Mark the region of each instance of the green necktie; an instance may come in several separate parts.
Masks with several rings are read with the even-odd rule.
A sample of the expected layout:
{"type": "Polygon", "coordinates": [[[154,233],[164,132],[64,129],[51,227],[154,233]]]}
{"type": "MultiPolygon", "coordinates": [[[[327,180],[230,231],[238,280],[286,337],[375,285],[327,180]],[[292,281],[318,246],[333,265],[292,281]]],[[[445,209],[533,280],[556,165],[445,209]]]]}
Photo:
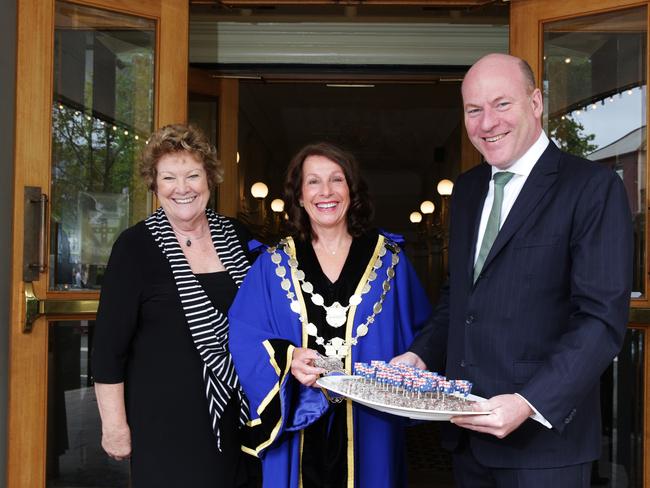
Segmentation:
{"type": "Polygon", "coordinates": [[[509,172],[498,172],[493,175],[494,183],[494,198],[480,248],[477,260],[474,267],[474,274],[473,278],[475,283],[480,274],[486,259],[500,229],[501,213],[505,186],[515,174],[509,172]]]}

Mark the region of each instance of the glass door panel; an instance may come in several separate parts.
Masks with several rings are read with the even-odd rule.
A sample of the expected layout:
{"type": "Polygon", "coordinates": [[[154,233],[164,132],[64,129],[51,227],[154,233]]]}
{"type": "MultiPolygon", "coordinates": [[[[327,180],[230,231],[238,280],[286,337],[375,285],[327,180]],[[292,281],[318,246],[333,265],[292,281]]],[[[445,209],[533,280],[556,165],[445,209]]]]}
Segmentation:
{"type": "Polygon", "coordinates": [[[49,328],[48,363],[48,418],[46,468],[46,487],[79,487],[93,488],[106,487],[117,488],[129,486],[129,462],[117,462],[108,457],[101,448],[101,426],[89,364],[94,325],[93,321],[71,321],[51,322],[49,328]]]}
{"type": "Polygon", "coordinates": [[[613,168],[624,182],[633,216],[635,243],[633,298],[645,297],[646,197],[646,130],[647,82],[646,78],[647,36],[647,6],[594,15],[584,16],[543,24],[543,85],[545,100],[545,128],[559,147],[567,151],[613,168]]]}
{"type": "Polygon", "coordinates": [[[607,486],[615,488],[624,488],[643,487],[644,450],[643,446],[644,426],[644,372],[646,361],[644,344],[646,337],[646,330],[629,328],[627,332],[622,350],[601,378],[602,444],[602,451],[600,460],[594,463],[592,474],[592,486],[607,486]]]}
{"type": "MultiPolygon", "coordinates": [[[[193,93],[190,87],[190,92],[188,98],[188,119],[189,123],[198,127],[206,134],[211,145],[219,148],[218,140],[219,136],[219,101],[218,96],[199,93],[193,93]]],[[[211,194],[208,207],[218,211],[219,191],[220,185],[216,185],[211,194]]],[[[221,156],[218,149],[218,157],[222,157],[221,156]]]]}
{"type": "Polygon", "coordinates": [[[102,276],[114,240],[122,230],[145,217],[151,208],[150,196],[137,174],[137,158],[153,127],[154,113],[154,63],[156,36],[156,21],[58,1],[55,8],[54,79],[52,114],[52,149],[50,238],[50,290],[96,290],[100,288],[102,276]]]}

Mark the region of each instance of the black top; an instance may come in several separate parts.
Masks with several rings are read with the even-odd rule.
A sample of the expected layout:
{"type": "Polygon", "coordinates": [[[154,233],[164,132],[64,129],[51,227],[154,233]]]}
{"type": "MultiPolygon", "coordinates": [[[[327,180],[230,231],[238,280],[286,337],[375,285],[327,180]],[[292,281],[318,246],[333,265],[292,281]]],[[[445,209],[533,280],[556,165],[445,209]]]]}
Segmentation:
{"type": "MultiPolygon", "coordinates": [[[[142,221],[120,235],[113,248],[104,279],[94,335],[92,365],[95,382],[104,383],[125,383],[127,417],[132,435],[131,475],[133,488],[152,487],[233,487],[245,482],[238,432],[239,403],[235,394],[220,421],[222,453],[218,451],[204,390],[202,373],[203,363],[195,347],[182,309],[180,300],[169,264],[142,221]]],[[[237,290],[236,285],[226,271],[196,275],[215,307],[226,315],[237,290]]]]}
{"type": "MultiPolygon", "coordinates": [[[[346,403],[332,404],[330,409],[319,419],[304,430],[302,474],[304,488],[347,488],[347,444],[346,403]]],[[[324,273],[310,242],[296,240],[296,255],[300,269],[304,271],[306,280],[313,284],[314,292],[323,296],[326,307],[337,301],[345,307],[350,297],[354,292],[367,267],[377,243],[378,234],[375,230],[353,239],[347,258],[338,278],[333,284],[324,273]]],[[[345,338],[345,325],[335,328],[328,325],[325,319],[325,310],[321,307],[314,305],[306,295],[305,302],[309,320],[318,328],[319,334],[326,342],[335,337],[345,338]]],[[[325,351],[324,347],[317,345],[314,337],[309,336],[308,347],[316,350],[324,355],[325,351]]]]}

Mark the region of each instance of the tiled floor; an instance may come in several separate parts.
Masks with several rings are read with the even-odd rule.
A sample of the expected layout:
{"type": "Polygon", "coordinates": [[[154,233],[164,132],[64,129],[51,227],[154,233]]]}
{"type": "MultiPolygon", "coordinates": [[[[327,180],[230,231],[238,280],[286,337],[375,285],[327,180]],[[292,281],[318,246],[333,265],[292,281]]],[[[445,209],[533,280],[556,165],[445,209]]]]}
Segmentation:
{"type": "Polygon", "coordinates": [[[451,458],[448,452],[441,448],[438,441],[438,424],[434,422],[427,422],[407,429],[408,488],[455,488],[451,467],[451,458]]]}
{"type": "MultiPolygon", "coordinates": [[[[100,426],[93,388],[82,388],[67,391],[63,399],[65,407],[63,415],[50,413],[56,418],[55,422],[63,422],[65,438],[54,441],[49,447],[48,479],[47,488],[128,488],[128,464],[110,460],[103,452],[99,444],[100,438],[100,426]],[[60,452],[58,456],[53,454],[54,451],[60,452]]],[[[455,488],[451,468],[450,454],[439,446],[438,437],[439,422],[426,422],[407,429],[407,456],[409,483],[407,488],[455,488]]],[[[620,467],[613,467],[606,463],[599,463],[598,470],[602,477],[601,479],[594,477],[592,486],[623,488],[632,488],[627,479],[625,471],[620,467]]]]}
{"type": "MultiPolygon", "coordinates": [[[[67,439],[59,440],[59,449],[50,445],[51,449],[63,452],[60,456],[52,456],[48,468],[48,487],[58,488],[81,487],[85,488],[108,487],[120,488],[128,486],[128,464],[110,460],[103,452],[99,444],[100,436],[100,426],[93,388],[82,388],[65,392],[65,414],[56,420],[65,423],[64,429],[67,433],[67,439]]],[[[407,429],[407,452],[409,479],[409,488],[454,488],[449,454],[438,446],[437,423],[423,423],[407,429]]]]}

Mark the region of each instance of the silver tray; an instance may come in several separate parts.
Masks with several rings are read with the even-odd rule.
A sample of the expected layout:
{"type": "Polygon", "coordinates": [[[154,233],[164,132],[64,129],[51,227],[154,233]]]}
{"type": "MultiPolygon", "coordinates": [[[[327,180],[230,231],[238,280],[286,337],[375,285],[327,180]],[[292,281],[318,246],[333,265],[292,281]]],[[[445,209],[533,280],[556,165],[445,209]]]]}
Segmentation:
{"type": "MultiPolygon", "coordinates": [[[[317,385],[342,396],[349,398],[358,403],[382,412],[418,420],[447,421],[453,416],[470,415],[483,415],[491,413],[489,412],[472,411],[434,410],[408,407],[389,404],[365,398],[357,394],[347,392],[343,384],[351,380],[356,381],[363,381],[362,377],[345,375],[332,375],[320,377],[317,381],[317,385]]],[[[468,401],[478,401],[485,400],[484,398],[470,394],[467,398],[468,401]]],[[[453,393],[452,395],[462,399],[463,397],[453,393]]]]}

